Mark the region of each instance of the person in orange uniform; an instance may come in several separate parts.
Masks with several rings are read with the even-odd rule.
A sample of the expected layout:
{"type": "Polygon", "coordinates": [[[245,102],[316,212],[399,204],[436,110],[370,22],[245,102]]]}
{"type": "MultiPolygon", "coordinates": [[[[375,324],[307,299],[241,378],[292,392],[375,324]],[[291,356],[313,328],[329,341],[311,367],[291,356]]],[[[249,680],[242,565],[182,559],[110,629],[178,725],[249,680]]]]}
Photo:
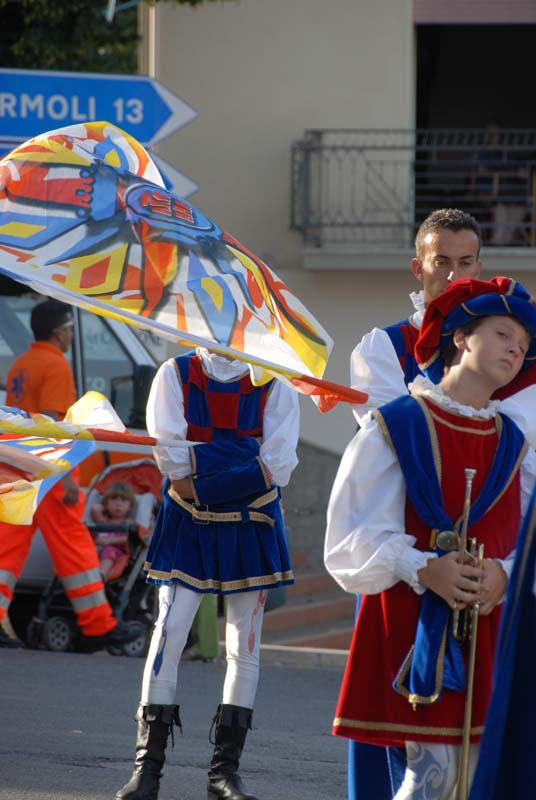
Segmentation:
{"type": "MultiPolygon", "coordinates": [[[[0,522],[0,624],[5,617],[12,598],[15,585],[28,555],[35,530],[40,529],[54,564],[55,572],[61,579],[75,612],[78,624],[82,632],[84,649],[93,650],[123,643],[134,637],[126,628],[118,623],[106,598],[99,568],[99,560],[95,544],[87,528],[82,521],[85,499],[79,488],[76,469],[68,474],[51,489],[36,509],[32,524],[23,526],[0,522]]],[[[30,413],[43,413],[57,420],[63,419],[68,409],[76,401],[76,390],[70,365],[65,356],[73,340],[74,324],[70,306],[59,301],[50,299],[35,305],[31,315],[31,326],[35,341],[13,364],[8,373],[6,403],[30,413]]],[[[0,646],[10,646],[9,637],[0,629],[0,646]]]]}

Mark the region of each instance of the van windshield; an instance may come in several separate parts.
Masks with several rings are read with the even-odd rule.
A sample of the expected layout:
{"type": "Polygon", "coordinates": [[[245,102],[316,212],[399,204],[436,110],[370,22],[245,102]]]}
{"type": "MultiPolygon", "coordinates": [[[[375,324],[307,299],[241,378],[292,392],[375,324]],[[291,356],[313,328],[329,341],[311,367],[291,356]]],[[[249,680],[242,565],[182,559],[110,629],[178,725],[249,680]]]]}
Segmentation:
{"type": "MultiPolygon", "coordinates": [[[[129,417],[135,405],[136,364],[124,344],[106,319],[79,309],[79,316],[81,353],[83,369],[81,371],[73,370],[78,384],[85,382],[84,386],[76,385],[79,396],[86,391],[92,390],[100,392],[110,399],[125,424],[130,424],[129,417]]],[[[33,340],[30,324],[30,315],[33,305],[45,298],[32,292],[19,295],[0,295],[0,402],[4,402],[5,396],[7,373],[14,360],[28,348],[33,340]]],[[[67,355],[73,366],[72,347],[67,355]]],[[[79,331],[75,325],[75,336],[79,331]]],[[[147,353],[145,360],[150,358],[147,353]]],[[[138,343],[140,350],[142,345],[138,343]]]]}

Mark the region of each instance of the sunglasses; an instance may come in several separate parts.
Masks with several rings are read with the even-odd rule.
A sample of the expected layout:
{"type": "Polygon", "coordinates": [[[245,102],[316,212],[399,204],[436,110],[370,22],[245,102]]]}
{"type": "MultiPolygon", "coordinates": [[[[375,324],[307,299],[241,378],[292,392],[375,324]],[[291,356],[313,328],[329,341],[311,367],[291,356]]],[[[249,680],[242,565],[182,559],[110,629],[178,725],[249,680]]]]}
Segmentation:
{"type": "Polygon", "coordinates": [[[55,330],[65,330],[65,329],[69,330],[74,330],[74,322],[72,321],[68,321],[57,327],[55,330]]]}

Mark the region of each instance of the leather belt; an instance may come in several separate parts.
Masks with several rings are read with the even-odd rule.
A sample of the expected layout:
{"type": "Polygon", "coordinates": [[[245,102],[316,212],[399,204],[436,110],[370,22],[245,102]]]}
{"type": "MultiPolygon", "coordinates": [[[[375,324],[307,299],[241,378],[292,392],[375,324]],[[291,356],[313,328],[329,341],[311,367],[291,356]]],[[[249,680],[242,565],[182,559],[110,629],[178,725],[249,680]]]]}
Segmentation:
{"type": "Polygon", "coordinates": [[[191,503],[184,499],[170,486],[168,493],[172,499],[192,516],[193,521],[202,524],[207,525],[211,522],[244,522],[249,521],[262,522],[273,527],[275,523],[274,519],[268,515],[255,510],[264,506],[272,502],[278,498],[278,490],[274,489],[258,498],[248,505],[245,515],[243,511],[223,512],[216,512],[209,510],[208,506],[202,506],[191,503]]]}

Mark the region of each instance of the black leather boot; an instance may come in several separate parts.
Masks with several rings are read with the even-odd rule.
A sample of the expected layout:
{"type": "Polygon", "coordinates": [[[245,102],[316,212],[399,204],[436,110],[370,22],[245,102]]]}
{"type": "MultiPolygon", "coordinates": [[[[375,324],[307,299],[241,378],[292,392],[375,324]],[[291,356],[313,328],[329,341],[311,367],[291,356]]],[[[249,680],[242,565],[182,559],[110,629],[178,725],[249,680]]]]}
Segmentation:
{"type": "Polygon", "coordinates": [[[219,706],[213,721],[215,728],[215,746],[208,776],[208,783],[207,788],[208,800],[257,800],[254,796],[248,793],[245,788],[238,772],[240,758],[248,731],[251,727],[252,709],[231,705],[223,704],[219,706]]]}
{"type": "Polygon", "coordinates": [[[130,781],[116,793],[116,800],[157,800],[158,796],[160,780],[165,760],[165,752],[170,732],[173,740],[173,726],[177,725],[182,730],[179,713],[179,705],[139,705],[135,718],[138,722],[136,749],[135,767],[130,781]]]}

